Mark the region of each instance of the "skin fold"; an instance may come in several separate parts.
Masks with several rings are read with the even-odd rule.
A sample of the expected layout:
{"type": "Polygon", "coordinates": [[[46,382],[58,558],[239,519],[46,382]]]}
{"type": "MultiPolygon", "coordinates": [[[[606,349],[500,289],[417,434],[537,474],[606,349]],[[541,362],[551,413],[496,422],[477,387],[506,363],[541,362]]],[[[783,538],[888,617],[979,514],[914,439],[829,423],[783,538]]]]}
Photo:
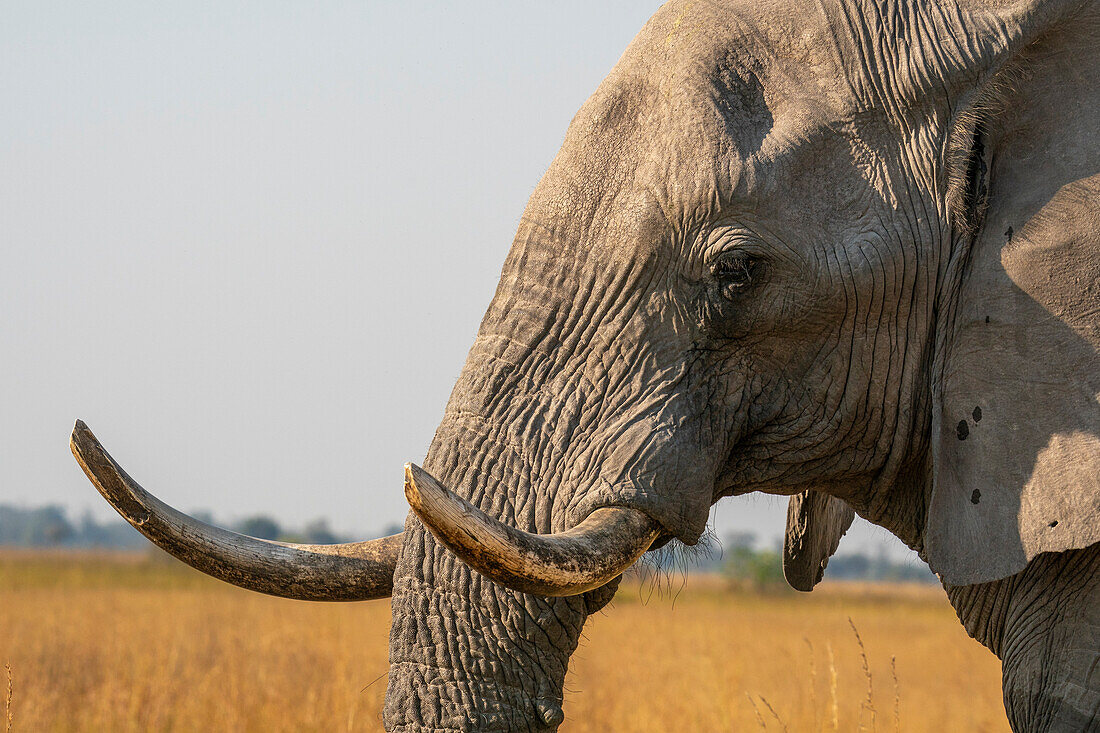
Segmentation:
{"type": "MultiPolygon", "coordinates": [[[[551,534],[574,529],[598,510],[626,506],[655,543],[696,544],[718,499],[757,491],[790,496],[785,575],[800,591],[813,588],[855,514],[890,530],[930,563],[969,633],[1003,659],[1006,710],[1014,731],[1100,731],[1100,107],[1100,8],[1094,0],[675,0],[660,8],[572,121],[560,151],[530,197],[497,287],[423,464],[424,472],[487,517],[524,533],[551,534]]],[[[390,732],[555,731],[563,720],[562,686],[586,619],[610,601],[618,582],[553,599],[508,589],[473,570],[436,537],[461,537],[461,526],[430,527],[414,511],[402,534],[354,566],[393,568],[392,624],[384,725],[390,732]]],[[[95,468],[122,469],[91,443],[73,446],[92,479],[135,525],[174,528],[142,503],[145,491],[95,468]]],[[[264,547],[261,566],[295,578],[292,558],[318,549],[264,547]]],[[[246,539],[185,545],[234,549],[246,539]]],[[[265,589],[272,583],[244,577],[239,584],[265,589]]],[[[203,555],[191,564],[224,567],[203,555]]]]}

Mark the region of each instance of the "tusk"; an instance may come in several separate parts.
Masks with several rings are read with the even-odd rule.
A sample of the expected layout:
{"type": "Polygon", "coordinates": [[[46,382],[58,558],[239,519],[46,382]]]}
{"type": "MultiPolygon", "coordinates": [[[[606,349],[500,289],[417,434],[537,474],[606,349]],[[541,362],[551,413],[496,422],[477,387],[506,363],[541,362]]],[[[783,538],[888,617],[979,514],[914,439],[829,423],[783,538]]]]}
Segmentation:
{"type": "Polygon", "coordinates": [[[517,591],[544,596],[572,596],[603,586],[624,572],[654,543],[661,531],[657,523],[641,511],[625,507],[607,507],[596,510],[577,526],[567,531],[550,535],[531,534],[503,524],[447,489],[421,468],[413,464],[405,464],[405,494],[412,508],[436,538],[477,571],[496,582],[517,591]]]}
{"type": "Polygon", "coordinates": [[[363,542],[326,545],[291,544],[258,539],[206,524],[172,508],[144,490],[111,457],[84,423],[77,420],[70,441],[71,450],[87,476],[103,496],[129,523],[160,548],[198,570],[240,587],[286,598],[321,601],[351,601],[388,597],[392,594],[393,573],[402,545],[402,534],[363,542]]]}

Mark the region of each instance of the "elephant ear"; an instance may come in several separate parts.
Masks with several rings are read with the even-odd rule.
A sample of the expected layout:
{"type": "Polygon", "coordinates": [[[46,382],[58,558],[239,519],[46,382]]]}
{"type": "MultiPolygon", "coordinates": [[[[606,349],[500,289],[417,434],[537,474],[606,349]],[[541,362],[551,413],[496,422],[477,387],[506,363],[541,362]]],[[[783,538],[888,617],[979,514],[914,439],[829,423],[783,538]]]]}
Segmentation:
{"type": "Polygon", "coordinates": [[[1062,30],[1026,65],[1001,106],[1006,111],[975,136],[988,158],[988,202],[983,222],[968,251],[958,257],[954,313],[944,318],[950,329],[937,348],[943,376],[933,390],[937,406],[933,417],[932,484],[924,534],[924,558],[948,585],[964,585],[990,581],[1020,572],[1035,554],[1081,548],[1100,541],[1100,133],[1100,59],[1088,42],[1050,54],[1051,46],[1081,34],[1062,30]]]}
{"type": "Polygon", "coordinates": [[[792,496],[789,501],[785,537],[783,564],[784,575],[789,585],[796,590],[809,592],[821,580],[829,559],[835,552],[841,539],[854,520],[854,510],[843,501],[825,494],[810,490],[792,496]]]}

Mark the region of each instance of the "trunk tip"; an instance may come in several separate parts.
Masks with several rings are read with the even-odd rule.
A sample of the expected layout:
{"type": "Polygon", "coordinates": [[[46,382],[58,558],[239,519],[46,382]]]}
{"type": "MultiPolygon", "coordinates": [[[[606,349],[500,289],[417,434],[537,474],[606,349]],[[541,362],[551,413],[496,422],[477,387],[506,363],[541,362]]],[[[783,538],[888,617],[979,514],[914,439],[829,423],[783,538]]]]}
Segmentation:
{"type": "Polygon", "coordinates": [[[545,724],[556,727],[560,725],[564,722],[564,712],[561,706],[557,701],[545,699],[539,699],[536,704],[540,716],[545,724]]]}

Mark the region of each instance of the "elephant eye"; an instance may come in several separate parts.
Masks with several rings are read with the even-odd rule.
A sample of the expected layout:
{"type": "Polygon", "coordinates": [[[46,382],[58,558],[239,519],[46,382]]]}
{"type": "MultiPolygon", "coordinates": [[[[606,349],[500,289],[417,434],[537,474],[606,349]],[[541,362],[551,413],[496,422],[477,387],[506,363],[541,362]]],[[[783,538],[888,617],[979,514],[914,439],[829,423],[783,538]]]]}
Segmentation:
{"type": "Polygon", "coordinates": [[[741,251],[736,251],[723,254],[713,262],[710,269],[712,275],[718,282],[719,287],[723,295],[728,298],[732,298],[752,285],[758,269],[758,263],[746,253],[741,251]]]}

